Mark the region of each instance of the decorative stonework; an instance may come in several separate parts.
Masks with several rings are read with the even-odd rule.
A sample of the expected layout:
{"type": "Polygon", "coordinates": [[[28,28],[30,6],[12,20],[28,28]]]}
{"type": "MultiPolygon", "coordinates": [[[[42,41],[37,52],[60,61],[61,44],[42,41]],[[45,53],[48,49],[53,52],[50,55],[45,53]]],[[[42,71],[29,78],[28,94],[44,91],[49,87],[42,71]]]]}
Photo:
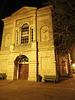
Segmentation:
{"type": "Polygon", "coordinates": [[[31,17],[29,20],[30,25],[31,24],[33,24],[33,19],[31,17]]]}
{"type": "Polygon", "coordinates": [[[47,26],[43,26],[41,29],[41,42],[45,41],[49,41],[49,28],[47,26]]]}
{"type": "Polygon", "coordinates": [[[31,24],[33,24],[33,17],[29,17],[31,18],[25,18],[17,20],[16,21],[16,27],[20,27],[24,24],[26,23],[31,24]]]}
{"type": "Polygon", "coordinates": [[[13,27],[5,27],[4,30],[4,34],[5,34],[9,33],[13,31],[13,27]]]}
{"type": "Polygon", "coordinates": [[[11,39],[11,35],[9,34],[8,33],[5,37],[5,47],[8,46],[10,46],[11,39]]]}

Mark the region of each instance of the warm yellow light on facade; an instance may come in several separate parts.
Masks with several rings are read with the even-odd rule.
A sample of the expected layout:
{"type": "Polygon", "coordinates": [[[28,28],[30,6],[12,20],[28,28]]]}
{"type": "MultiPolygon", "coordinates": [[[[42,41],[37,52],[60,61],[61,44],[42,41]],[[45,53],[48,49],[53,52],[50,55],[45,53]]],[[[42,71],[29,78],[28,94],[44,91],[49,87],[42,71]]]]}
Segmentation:
{"type": "Polygon", "coordinates": [[[72,66],[75,67],[75,63],[73,63],[72,66]]]}

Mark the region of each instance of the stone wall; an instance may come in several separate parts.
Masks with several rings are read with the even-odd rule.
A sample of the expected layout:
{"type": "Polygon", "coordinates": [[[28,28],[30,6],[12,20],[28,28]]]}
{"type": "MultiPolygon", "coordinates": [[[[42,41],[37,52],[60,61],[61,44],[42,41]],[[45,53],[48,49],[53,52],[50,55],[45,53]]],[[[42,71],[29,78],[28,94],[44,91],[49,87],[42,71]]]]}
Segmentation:
{"type": "MultiPolygon", "coordinates": [[[[28,80],[36,81],[37,79],[37,69],[38,71],[38,75],[39,73],[42,77],[46,74],[47,75],[55,75],[56,77],[55,54],[54,45],[53,36],[52,19],[51,10],[51,6],[46,6],[48,7],[41,8],[37,10],[37,8],[33,7],[32,8],[28,7],[24,7],[22,8],[18,11],[11,15],[10,17],[3,19],[4,23],[4,29],[3,33],[2,44],[0,54],[0,63],[1,61],[0,68],[0,72],[6,73],[7,75],[7,79],[18,79],[18,77],[17,70],[19,73],[19,71],[18,67],[17,69],[14,63],[15,59],[20,55],[25,55],[29,60],[29,75],[28,80]],[[33,28],[33,43],[29,38],[29,42],[28,44],[21,44],[19,41],[19,43],[20,44],[16,44],[16,31],[20,35],[21,33],[21,26],[26,23],[30,24],[29,25],[29,29],[32,28],[33,28]],[[27,10],[28,12],[28,13],[26,12],[27,10]]],[[[31,34],[29,33],[29,37],[30,39],[31,38],[31,34]]],[[[20,36],[19,35],[19,39],[20,42],[20,36]]]]}
{"type": "Polygon", "coordinates": [[[29,75],[28,80],[31,80],[36,81],[36,65],[37,67],[36,57],[37,49],[34,47],[36,47],[36,43],[33,43],[31,47],[31,51],[30,48],[28,51],[24,51],[20,52],[20,50],[16,51],[17,50],[11,51],[1,51],[0,54],[0,59],[1,57],[0,62],[0,73],[6,73],[7,75],[7,79],[14,79],[14,73],[16,69],[17,68],[14,68],[18,66],[15,66],[14,62],[17,56],[22,55],[24,55],[28,57],[29,61],[29,75]]]}
{"type": "Polygon", "coordinates": [[[52,20],[51,9],[51,5],[50,7],[46,7],[39,9],[38,8],[37,19],[37,34],[38,48],[38,63],[39,67],[38,70],[39,68],[39,73],[42,77],[43,79],[44,75],[51,75],[56,76],[56,68],[55,55],[55,51],[53,37],[53,33],[52,20]]]}

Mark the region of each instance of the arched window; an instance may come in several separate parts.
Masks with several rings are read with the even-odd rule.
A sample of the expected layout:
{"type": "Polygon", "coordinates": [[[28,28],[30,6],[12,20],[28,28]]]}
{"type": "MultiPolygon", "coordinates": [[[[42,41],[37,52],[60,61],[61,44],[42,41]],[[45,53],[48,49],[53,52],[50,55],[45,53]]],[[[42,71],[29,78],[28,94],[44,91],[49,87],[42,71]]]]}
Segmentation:
{"type": "Polygon", "coordinates": [[[24,44],[29,42],[29,27],[27,23],[25,25],[24,23],[22,27],[21,28],[21,44],[24,44]]]}
{"type": "Polygon", "coordinates": [[[20,63],[25,62],[23,63],[28,62],[29,62],[29,60],[27,56],[23,55],[19,55],[19,57],[18,55],[14,62],[17,67],[18,65],[18,61],[20,63]]]}
{"type": "Polygon", "coordinates": [[[33,36],[34,38],[33,33],[33,27],[28,27],[30,26],[26,23],[21,26],[23,27],[18,27],[20,28],[16,30],[16,43],[15,41],[16,45],[22,44],[25,44],[33,42],[33,36]]]}
{"type": "Polygon", "coordinates": [[[20,58],[19,63],[24,62],[28,62],[28,58],[26,57],[21,59],[20,58]]]}

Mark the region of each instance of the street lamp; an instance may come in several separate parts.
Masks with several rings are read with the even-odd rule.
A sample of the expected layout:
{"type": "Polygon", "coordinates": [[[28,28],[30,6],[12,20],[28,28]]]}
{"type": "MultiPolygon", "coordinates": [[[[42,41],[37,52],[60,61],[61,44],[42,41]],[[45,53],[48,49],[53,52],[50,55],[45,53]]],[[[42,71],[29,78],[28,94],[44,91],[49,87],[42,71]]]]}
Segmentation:
{"type": "Polygon", "coordinates": [[[72,64],[73,72],[74,74],[75,72],[75,63],[72,64]]]}

